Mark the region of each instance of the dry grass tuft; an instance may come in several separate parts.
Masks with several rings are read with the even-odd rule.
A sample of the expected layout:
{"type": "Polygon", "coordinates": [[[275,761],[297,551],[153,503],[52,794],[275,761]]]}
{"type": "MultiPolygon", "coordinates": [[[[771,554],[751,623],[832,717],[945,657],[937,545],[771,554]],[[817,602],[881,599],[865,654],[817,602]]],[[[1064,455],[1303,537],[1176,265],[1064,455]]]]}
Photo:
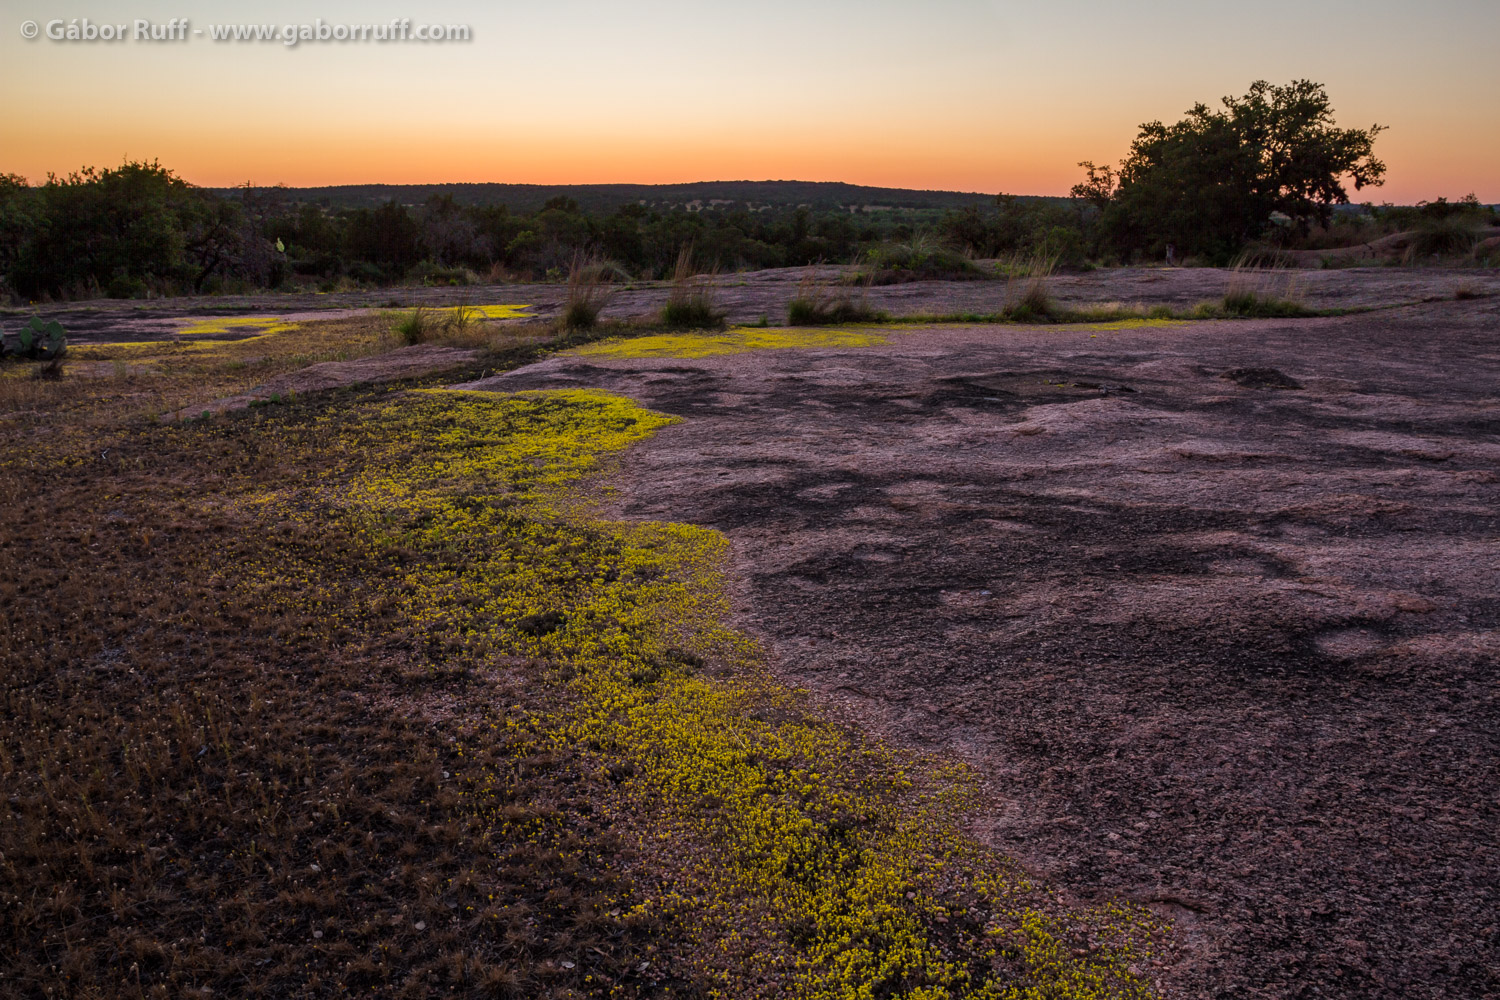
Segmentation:
{"type": "Polygon", "coordinates": [[[1054,273],[1058,260],[1055,256],[1037,255],[1018,267],[1013,266],[1007,282],[1006,300],[1001,314],[1007,319],[1016,322],[1029,322],[1046,321],[1052,317],[1054,310],[1047,279],[1054,273]]]}
{"type": "Polygon", "coordinates": [[[693,247],[689,245],[680,249],[676,262],[669,294],[660,316],[661,325],[669,329],[723,329],[726,315],[715,307],[713,291],[713,274],[699,275],[693,265],[693,247]]]}
{"type": "Polygon", "coordinates": [[[567,295],[561,317],[561,325],[566,331],[589,331],[597,325],[600,314],[613,296],[613,289],[608,285],[611,278],[622,273],[618,266],[595,255],[576,253],[572,262],[567,281],[567,295]]]}
{"type": "Polygon", "coordinates": [[[788,323],[792,326],[812,326],[878,322],[888,319],[887,314],[868,305],[865,300],[865,290],[870,286],[868,277],[856,287],[845,285],[833,287],[820,283],[813,272],[809,272],[799,283],[797,292],[788,305],[788,323]]]}
{"type": "Polygon", "coordinates": [[[1300,301],[1300,288],[1296,277],[1283,268],[1262,269],[1241,262],[1232,269],[1229,285],[1217,309],[1209,308],[1199,310],[1205,315],[1222,315],[1238,318],[1288,318],[1316,315],[1300,301]]]}
{"type": "Polygon", "coordinates": [[[458,306],[435,308],[418,305],[410,311],[397,315],[390,329],[402,344],[409,345],[433,343],[456,347],[480,347],[488,343],[490,336],[482,309],[461,302],[458,306]]]}
{"type": "Polygon", "coordinates": [[[425,306],[418,305],[409,312],[398,317],[392,325],[392,330],[405,345],[425,344],[434,338],[439,328],[439,322],[436,314],[425,306]]]}

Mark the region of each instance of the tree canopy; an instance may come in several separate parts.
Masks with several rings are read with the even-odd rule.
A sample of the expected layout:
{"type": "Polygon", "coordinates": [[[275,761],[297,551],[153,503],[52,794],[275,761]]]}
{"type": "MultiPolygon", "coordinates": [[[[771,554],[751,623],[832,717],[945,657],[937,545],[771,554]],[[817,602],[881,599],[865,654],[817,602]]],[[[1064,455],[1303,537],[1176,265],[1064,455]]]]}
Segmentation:
{"type": "Polygon", "coordinates": [[[1337,126],[1324,85],[1300,79],[1283,87],[1256,80],[1242,98],[1224,97],[1221,110],[1197,103],[1180,122],[1168,126],[1157,120],[1143,125],[1118,171],[1085,161],[1086,179],[1072,189],[1074,196],[1099,206],[1103,235],[1123,257],[1137,252],[1156,257],[1170,243],[1181,252],[1223,260],[1279,222],[1306,233],[1313,223],[1327,225],[1334,205],[1348,203],[1347,183],[1358,189],[1382,184],[1386,166],[1373,156],[1373,144],[1384,126],[1348,130],[1337,126]]]}
{"type": "Polygon", "coordinates": [[[101,170],[86,168],[63,177],[49,176],[45,184],[31,188],[17,175],[0,176],[0,285],[27,297],[93,290],[124,297],[146,293],[149,283],[202,291],[209,279],[236,273],[256,283],[265,281],[272,254],[239,204],[216,197],[183,181],[157,162],[127,162],[116,168],[101,170]]]}

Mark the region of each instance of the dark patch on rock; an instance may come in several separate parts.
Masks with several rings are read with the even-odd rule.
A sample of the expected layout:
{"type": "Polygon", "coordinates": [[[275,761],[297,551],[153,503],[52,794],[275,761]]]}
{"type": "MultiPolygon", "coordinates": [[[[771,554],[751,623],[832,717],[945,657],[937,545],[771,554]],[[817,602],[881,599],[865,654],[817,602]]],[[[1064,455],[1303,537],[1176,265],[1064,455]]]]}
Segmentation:
{"type": "Polygon", "coordinates": [[[557,611],[546,611],[525,616],[516,622],[516,629],[525,634],[533,636],[540,636],[548,634],[560,628],[564,622],[564,615],[557,611]]]}
{"type": "Polygon", "coordinates": [[[1237,368],[1225,372],[1219,377],[1232,381],[1243,388],[1295,390],[1302,389],[1303,385],[1275,368],[1261,367],[1237,368]]]}

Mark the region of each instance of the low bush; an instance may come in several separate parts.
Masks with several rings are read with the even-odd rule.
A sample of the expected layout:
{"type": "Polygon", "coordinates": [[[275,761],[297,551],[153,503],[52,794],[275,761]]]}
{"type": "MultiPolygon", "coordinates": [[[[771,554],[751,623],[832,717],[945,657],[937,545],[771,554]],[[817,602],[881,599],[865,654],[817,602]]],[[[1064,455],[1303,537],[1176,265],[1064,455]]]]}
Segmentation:
{"type": "Polygon", "coordinates": [[[147,288],[145,282],[137,276],[119,275],[109,281],[106,290],[107,297],[114,299],[132,299],[145,298],[147,294],[147,288]]]}
{"type": "Polygon", "coordinates": [[[882,244],[866,252],[864,260],[867,269],[865,275],[869,283],[882,285],[924,280],[955,280],[984,278],[984,274],[971,260],[942,241],[925,234],[918,234],[904,242],[882,244]]]}
{"type": "Polygon", "coordinates": [[[864,301],[863,286],[857,290],[848,286],[832,289],[817,282],[814,274],[810,274],[800,282],[796,296],[788,304],[788,324],[794,326],[811,326],[884,321],[889,318],[886,313],[868,306],[864,301]]]}
{"type": "Polygon", "coordinates": [[[878,322],[885,320],[887,316],[884,312],[872,309],[862,303],[826,297],[818,298],[799,297],[789,302],[788,323],[793,326],[831,325],[849,323],[878,322]]]}
{"type": "Polygon", "coordinates": [[[1461,257],[1473,254],[1480,243],[1480,228],[1473,218],[1463,215],[1452,215],[1425,218],[1413,234],[1405,252],[1404,263],[1413,264],[1425,258],[1438,257],[1461,257]]]}
{"type": "Polygon", "coordinates": [[[356,261],[349,266],[348,277],[361,284],[381,285],[390,284],[390,277],[377,265],[367,261],[356,261]]]}
{"type": "Polygon", "coordinates": [[[1253,290],[1230,290],[1221,301],[1222,314],[1239,318],[1286,318],[1307,316],[1312,314],[1301,302],[1291,299],[1280,298],[1253,290]]]}
{"type": "Polygon", "coordinates": [[[442,286],[461,287],[480,283],[480,278],[476,273],[462,266],[445,266],[432,261],[423,261],[413,268],[410,278],[418,283],[429,286],[442,286]]]}

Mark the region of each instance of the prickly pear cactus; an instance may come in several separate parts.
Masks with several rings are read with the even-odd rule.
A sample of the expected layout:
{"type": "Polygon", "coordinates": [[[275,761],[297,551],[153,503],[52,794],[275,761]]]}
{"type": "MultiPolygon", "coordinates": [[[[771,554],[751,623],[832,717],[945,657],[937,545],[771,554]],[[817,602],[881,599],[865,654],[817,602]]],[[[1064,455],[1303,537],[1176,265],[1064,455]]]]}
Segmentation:
{"type": "Polygon", "coordinates": [[[64,328],[55,320],[45,321],[34,315],[16,334],[6,333],[0,334],[0,356],[13,356],[30,359],[51,360],[61,356],[66,351],[66,336],[64,328]]]}
{"type": "Polygon", "coordinates": [[[39,346],[39,356],[44,360],[51,360],[61,356],[66,351],[66,335],[63,327],[55,320],[51,320],[43,328],[43,336],[39,346]]]}

